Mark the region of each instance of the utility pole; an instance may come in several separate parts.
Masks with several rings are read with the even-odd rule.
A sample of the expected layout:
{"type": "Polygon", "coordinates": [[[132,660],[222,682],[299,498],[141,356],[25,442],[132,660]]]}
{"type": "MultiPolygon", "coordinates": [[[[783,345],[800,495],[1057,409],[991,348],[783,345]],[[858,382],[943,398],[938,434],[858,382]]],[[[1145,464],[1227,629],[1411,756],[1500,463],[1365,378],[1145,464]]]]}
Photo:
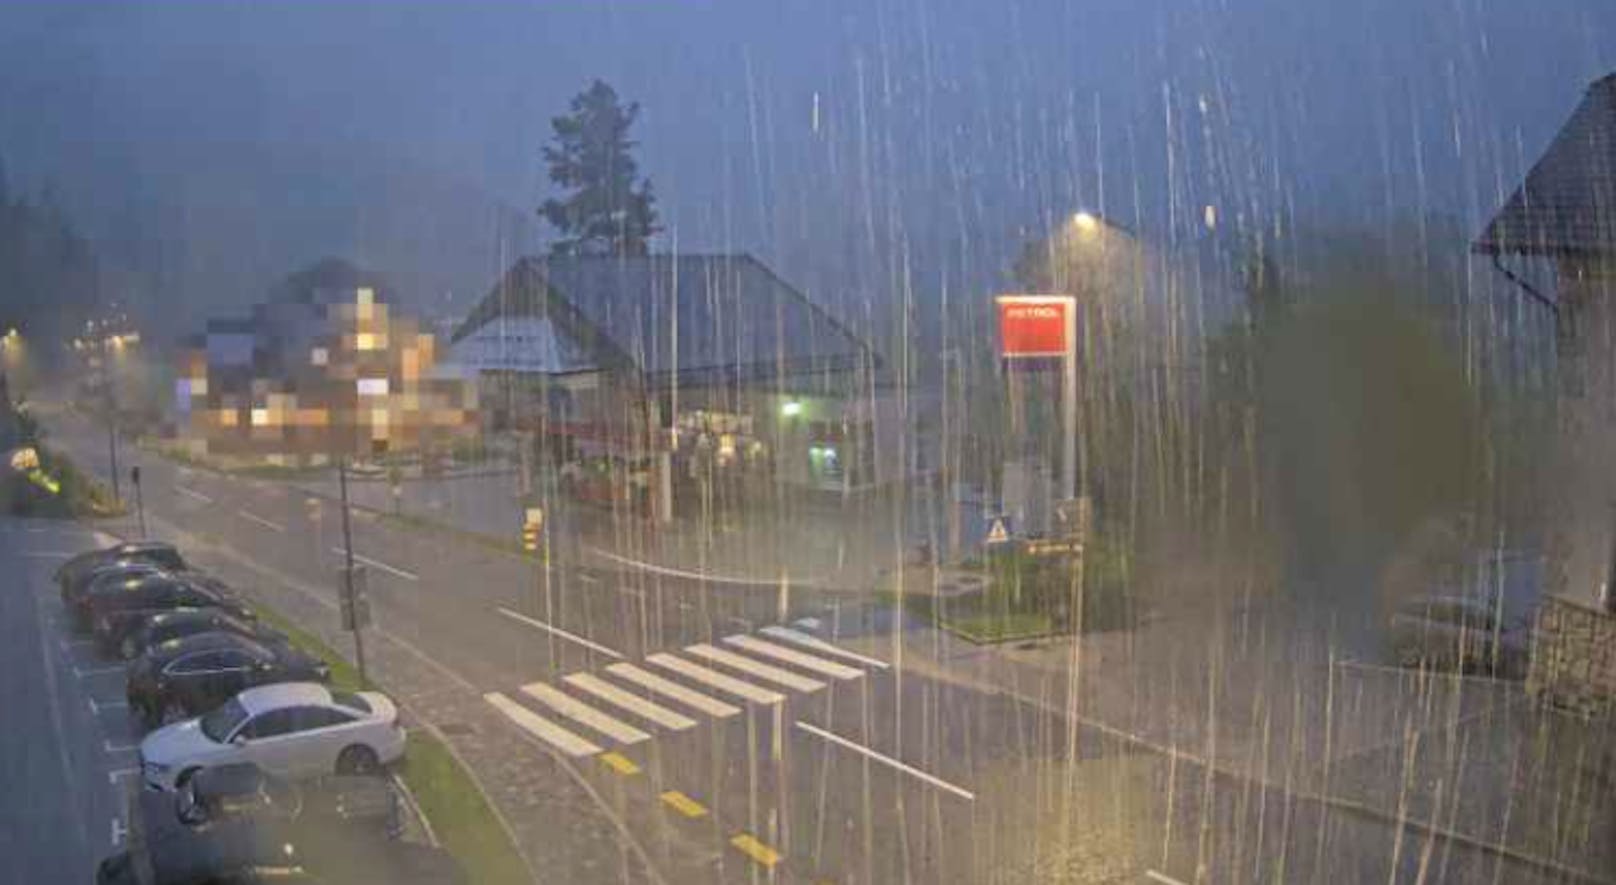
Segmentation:
{"type": "Polygon", "coordinates": [[[360,615],[360,603],[355,593],[354,576],[354,563],[346,472],[346,455],[341,455],[338,460],[338,471],[344,545],[345,566],[343,571],[345,608],[350,612],[349,623],[354,639],[357,669],[362,687],[368,684],[362,636],[362,619],[360,615]]]}
{"type": "Polygon", "coordinates": [[[101,369],[108,435],[109,467],[114,501],[121,504],[121,495],[119,469],[117,458],[117,432],[116,427],[117,411],[109,363],[110,357],[107,344],[109,339],[104,336],[101,341],[101,369]]]}

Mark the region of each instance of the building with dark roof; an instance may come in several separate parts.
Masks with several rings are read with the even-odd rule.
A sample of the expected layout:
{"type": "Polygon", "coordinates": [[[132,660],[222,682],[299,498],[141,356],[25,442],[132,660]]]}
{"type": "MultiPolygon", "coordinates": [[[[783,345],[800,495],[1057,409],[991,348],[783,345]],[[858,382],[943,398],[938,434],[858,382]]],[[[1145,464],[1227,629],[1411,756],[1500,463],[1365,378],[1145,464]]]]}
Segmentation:
{"type": "Polygon", "coordinates": [[[1546,591],[1585,602],[1599,597],[1603,588],[1614,583],[1612,507],[1616,505],[1616,487],[1609,459],[1616,447],[1616,317],[1616,73],[1594,82],[1562,129],[1473,245],[1475,252],[1491,256],[1497,268],[1555,310],[1559,465],[1564,472],[1556,477],[1554,527],[1548,535],[1546,591]],[[1533,289],[1507,262],[1547,261],[1556,274],[1556,295],[1552,300],[1533,289]]]}
{"type": "Polygon", "coordinates": [[[586,496],[634,499],[665,512],[672,508],[676,485],[725,477],[737,483],[778,481],[816,488],[842,490],[878,485],[903,472],[880,459],[874,437],[884,406],[870,386],[881,363],[867,342],[749,254],[558,257],[523,257],[506,273],[453,333],[451,362],[479,376],[488,429],[529,431],[542,439],[545,453],[564,465],[563,479],[589,473],[580,463],[623,463],[629,489],[589,492],[586,496]]]}
{"type": "Polygon", "coordinates": [[[1575,259],[1616,254],[1616,73],[1593,83],[1578,107],[1520,186],[1484,229],[1474,248],[1484,254],[1512,254],[1575,259]]]}

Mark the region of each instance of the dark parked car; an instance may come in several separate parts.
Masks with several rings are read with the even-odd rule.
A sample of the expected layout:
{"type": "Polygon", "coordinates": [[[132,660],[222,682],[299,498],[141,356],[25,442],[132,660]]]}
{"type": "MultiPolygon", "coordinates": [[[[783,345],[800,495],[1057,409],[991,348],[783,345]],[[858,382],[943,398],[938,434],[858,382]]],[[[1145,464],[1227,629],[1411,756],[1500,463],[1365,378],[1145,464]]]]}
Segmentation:
{"type": "Polygon", "coordinates": [[[1479,670],[1502,676],[1524,675],[1527,653],[1526,624],[1524,620],[1511,623],[1501,620],[1494,604],[1468,597],[1433,595],[1413,598],[1399,604],[1389,618],[1387,627],[1388,643],[1398,663],[1404,666],[1427,666],[1464,671],[1479,670]]]}
{"type": "Polygon", "coordinates": [[[195,716],[207,712],[247,688],[279,682],[328,681],[330,673],[327,663],[284,643],[266,643],[227,632],[211,632],[168,641],[147,650],[129,666],[126,688],[127,702],[148,727],[156,727],[174,715],[195,716]]]}
{"type": "Polygon", "coordinates": [[[140,626],[148,615],[184,608],[217,608],[243,620],[254,620],[256,615],[219,580],[197,573],[159,574],[108,582],[98,581],[80,602],[102,651],[111,653],[119,648],[125,635],[140,626]]]}
{"type": "Polygon", "coordinates": [[[285,635],[255,620],[246,619],[218,607],[184,608],[147,615],[138,626],[125,632],[119,644],[118,653],[125,659],[132,659],[151,647],[168,641],[207,632],[228,632],[269,643],[279,643],[288,641],[285,635]]]}
{"type": "Polygon", "coordinates": [[[153,541],[119,543],[114,546],[77,555],[69,559],[56,570],[55,577],[63,595],[63,601],[68,603],[68,596],[79,591],[88,584],[91,574],[99,569],[118,563],[148,563],[164,570],[181,571],[189,568],[178,550],[170,543],[153,541]]]}
{"type": "Polygon", "coordinates": [[[71,583],[63,585],[61,596],[70,618],[72,628],[77,632],[87,632],[91,627],[86,599],[93,593],[118,585],[122,582],[151,575],[170,574],[169,570],[153,562],[142,560],[120,560],[98,566],[83,573],[71,583]]]}

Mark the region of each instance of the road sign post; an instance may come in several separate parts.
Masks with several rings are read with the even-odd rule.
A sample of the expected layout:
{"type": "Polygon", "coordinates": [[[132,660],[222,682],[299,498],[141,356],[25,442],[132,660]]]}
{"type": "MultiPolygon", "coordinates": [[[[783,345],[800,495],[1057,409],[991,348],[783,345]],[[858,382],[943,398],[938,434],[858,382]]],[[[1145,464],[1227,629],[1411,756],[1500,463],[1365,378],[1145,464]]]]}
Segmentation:
{"type": "Polygon", "coordinates": [[[137,514],[140,534],[143,539],[147,537],[146,521],[144,517],[143,498],[141,483],[141,467],[137,465],[130,468],[130,478],[135,494],[137,514]]]}

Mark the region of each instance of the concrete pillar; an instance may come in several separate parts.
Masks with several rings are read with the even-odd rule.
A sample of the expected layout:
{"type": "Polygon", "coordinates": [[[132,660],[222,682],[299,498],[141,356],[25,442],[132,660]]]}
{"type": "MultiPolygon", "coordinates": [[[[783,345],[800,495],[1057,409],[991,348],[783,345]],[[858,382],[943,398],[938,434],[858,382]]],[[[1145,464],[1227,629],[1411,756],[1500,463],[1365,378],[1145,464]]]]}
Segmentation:
{"type": "Polygon", "coordinates": [[[1550,535],[1547,541],[1547,591],[1590,604],[1600,598],[1603,586],[1611,577],[1612,545],[1616,538],[1616,261],[1568,257],[1560,262],[1560,307],[1557,319],[1557,353],[1559,388],[1558,493],[1553,497],[1550,535]]]}

